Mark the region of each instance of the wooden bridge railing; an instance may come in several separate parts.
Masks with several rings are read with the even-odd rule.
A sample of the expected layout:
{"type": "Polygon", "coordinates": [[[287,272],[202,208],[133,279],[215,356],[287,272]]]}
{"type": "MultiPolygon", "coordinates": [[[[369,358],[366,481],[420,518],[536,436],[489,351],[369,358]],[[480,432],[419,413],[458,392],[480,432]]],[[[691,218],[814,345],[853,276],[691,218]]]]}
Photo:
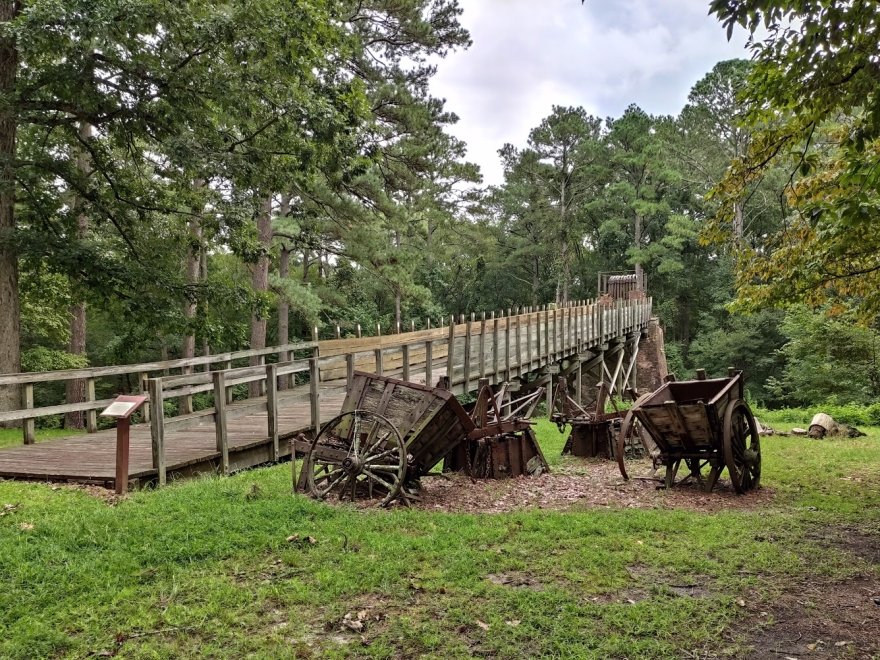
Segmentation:
{"type": "Polygon", "coordinates": [[[89,432],[96,430],[95,412],[109,404],[112,400],[95,400],[95,379],[136,374],[140,389],[151,397],[144,419],[150,423],[154,464],[161,484],[165,479],[164,449],[166,432],[213,422],[222,471],[229,470],[228,419],[265,411],[271,459],[279,458],[278,410],[284,404],[309,401],[310,427],[319,428],[321,385],[343,387],[357,369],[435,384],[440,376],[446,376],[449,389],[457,394],[474,390],[481,377],[493,382],[508,381],[645,329],[651,317],[651,298],[605,304],[585,300],[565,307],[509,310],[496,314],[450,318],[448,326],[392,335],[307,342],[187,359],[119,366],[0,376],[0,385],[18,384],[22,389],[22,409],[0,413],[0,422],[22,420],[25,443],[33,442],[35,418],[75,411],[87,412],[89,432]],[[35,408],[32,400],[34,384],[87,379],[88,401],[35,408]],[[177,416],[166,416],[163,403],[170,399],[191,402],[194,394],[213,392],[214,407],[197,411],[184,404],[177,416]],[[233,402],[232,387],[258,382],[261,397],[233,402]],[[257,358],[256,366],[232,367],[232,361],[257,358]],[[301,386],[286,390],[291,378],[296,378],[301,386]],[[200,365],[207,371],[192,373],[200,365]],[[174,368],[180,374],[164,375],[174,368]],[[309,355],[296,360],[296,353],[309,355]]]}

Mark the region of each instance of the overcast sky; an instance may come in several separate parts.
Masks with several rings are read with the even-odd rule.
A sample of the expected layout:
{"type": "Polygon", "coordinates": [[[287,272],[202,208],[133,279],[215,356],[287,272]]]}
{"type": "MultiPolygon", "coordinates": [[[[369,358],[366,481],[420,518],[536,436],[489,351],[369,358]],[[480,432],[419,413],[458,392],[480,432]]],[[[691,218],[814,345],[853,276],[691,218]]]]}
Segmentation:
{"type": "Polygon", "coordinates": [[[577,0],[460,0],[464,10],[461,22],[470,31],[473,45],[442,60],[432,85],[433,95],[447,99],[447,107],[461,118],[450,131],[469,145],[468,159],[481,165],[485,182],[493,185],[503,181],[497,150],[507,142],[524,147],[530,129],[551,112],[552,105],[579,105],[599,117],[618,116],[633,102],[652,114],[677,114],[684,104],[691,86],[721,60],[749,56],[744,49],[745,33],[734,34],[734,40],[728,43],[724,29],[714,17],[707,15],[709,0],[588,0],[583,5],[577,0]]]}

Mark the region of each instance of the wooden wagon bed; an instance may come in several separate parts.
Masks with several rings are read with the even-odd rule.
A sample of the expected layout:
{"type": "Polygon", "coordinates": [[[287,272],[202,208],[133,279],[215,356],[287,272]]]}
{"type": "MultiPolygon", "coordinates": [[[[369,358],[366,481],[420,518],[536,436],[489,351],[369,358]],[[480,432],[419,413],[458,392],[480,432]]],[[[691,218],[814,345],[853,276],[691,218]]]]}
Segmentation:
{"type": "Polygon", "coordinates": [[[301,440],[295,442],[295,450],[305,454],[306,459],[297,481],[297,489],[324,500],[331,492],[348,499],[381,497],[383,506],[400,497],[406,502],[411,496],[404,486],[424,475],[446,457],[446,467],[465,469],[475,477],[497,477],[521,474],[548,469],[527,421],[502,418],[490,387],[481,391],[474,411],[470,415],[450,391],[363,372],[355,372],[340,414],[325,425],[312,442],[301,440]]]}
{"type": "Polygon", "coordinates": [[[640,398],[625,417],[618,440],[618,462],[623,476],[627,479],[623,448],[625,440],[640,427],[657,445],[656,461],[666,467],[665,483],[668,487],[673,485],[682,460],[690,470],[687,477],[702,480],[701,468],[709,465],[710,471],[705,486],[708,491],[713,489],[722,471],[726,466],[735,490],[741,493],[757,487],[760,479],[760,448],[757,427],[752,414],[744,399],[744,384],[741,372],[733,372],[729,377],[714,379],[699,378],[691,381],[667,382],[655,391],[640,398]]]}

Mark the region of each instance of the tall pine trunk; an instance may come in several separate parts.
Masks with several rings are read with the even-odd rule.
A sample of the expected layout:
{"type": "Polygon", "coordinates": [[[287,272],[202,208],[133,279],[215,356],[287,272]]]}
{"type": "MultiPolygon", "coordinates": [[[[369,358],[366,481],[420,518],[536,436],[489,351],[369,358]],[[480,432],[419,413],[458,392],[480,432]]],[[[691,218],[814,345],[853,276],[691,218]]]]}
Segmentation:
{"type": "MultiPolygon", "coordinates": [[[[18,55],[15,41],[10,32],[4,32],[6,36],[0,37],[0,97],[5,102],[0,105],[0,311],[0,373],[16,373],[21,371],[20,338],[20,307],[18,287],[18,267],[17,256],[12,242],[15,225],[14,211],[15,201],[15,184],[14,163],[16,148],[16,120],[13,97],[18,61],[18,55]]],[[[0,412],[18,408],[21,402],[18,386],[0,386],[0,412]]],[[[15,18],[18,3],[11,0],[0,0],[0,23],[7,24],[15,18]]]]}
{"type": "MultiPolygon", "coordinates": [[[[71,306],[69,353],[76,355],[86,355],[87,320],[86,305],[84,300],[78,299],[71,306]]],[[[87,385],[84,379],[71,380],[66,383],[66,403],[80,403],[85,401],[87,385]]],[[[73,201],[74,207],[80,208],[80,212],[77,216],[76,236],[80,240],[85,239],[89,226],[88,216],[81,210],[82,200],[78,198],[73,201]]],[[[84,414],[80,411],[65,414],[65,428],[84,429],[84,414]]],[[[81,149],[76,159],[76,163],[79,173],[85,177],[89,175],[91,169],[87,154],[81,149]]],[[[79,128],[79,136],[84,141],[91,139],[93,132],[92,126],[86,122],[81,122],[79,128]]]]}
{"type": "MultiPolygon", "coordinates": [[[[263,250],[256,263],[251,266],[252,284],[254,291],[261,293],[268,291],[269,255],[272,237],[271,214],[271,205],[272,199],[271,195],[264,200],[262,209],[257,218],[258,237],[263,250]]],[[[267,320],[265,314],[256,312],[252,313],[250,345],[250,349],[261,349],[266,347],[266,340],[267,320]]],[[[249,386],[249,396],[256,397],[261,395],[260,382],[251,382],[249,386]]],[[[260,359],[254,356],[251,360],[251,365],[255,366],[260,364],[260,359]]]]}
{"type": "MultiPolygon", "coordinates": [[[[286,295],[283,291],[279,294],[277,312],[278,318],[277,323],[278,345],[284,345],[289,343],[289,318],[290,306],[286,295]]],[[[291,251],[286,243],[282,241],[280,247],[278,274],[282,284],[289,276],[291,251]]],[[[291,197],[286,195],[281,198],[279,209],[279,216],[283,219],[289,214],[291,197]]],[[[277,386],[279,390],[286,390],[289,382],[289,377],[281,377],[277,386]]],[[[281,361],[289,361],[291,357],[290,353],[286,351],[280,355],[281,361]]]]}

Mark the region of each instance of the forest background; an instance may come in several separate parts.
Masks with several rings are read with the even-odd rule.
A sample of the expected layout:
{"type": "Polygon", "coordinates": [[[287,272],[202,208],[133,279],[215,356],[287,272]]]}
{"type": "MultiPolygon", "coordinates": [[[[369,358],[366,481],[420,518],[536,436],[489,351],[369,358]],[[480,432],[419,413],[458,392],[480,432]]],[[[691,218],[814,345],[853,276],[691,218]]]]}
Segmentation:
{"type": "MultiPolygon", "coordinates": [[[[466,146],[447,132],[457,119],[428,89],[436,58],[470,44],[457,0],[194,1],[175,6],[156,0],[0,2],[0,11],[0,373],[128,363],[268,346],[320,335],[424,324],[457,314],[592,298],[599,271],[643,270],[666,336],[670,370],[684,375],[699,367],[718,374],[731,365],[746,371],[750,398],[770,407],[873,403],[880,392],[874,212],[877,200],[876,48],[879,10],[868,3],[819,2],[813,14],[793,2],[713,2],[712,10],[732,29],[737,23],[753,33],[754,60],[725,61],[708,68],[677,116],[657,116],[632,105],[619,117],[593,117],[580,107],[557,107],[519,144],[500,148],[504,182],[483,187],[478,166],[466,161],[466,146]]],[[[17,391],[0,389],[0,410],[18,405],[17,391]]],[[[64,424],[82,425],[75,413],[64,424]]]]}

